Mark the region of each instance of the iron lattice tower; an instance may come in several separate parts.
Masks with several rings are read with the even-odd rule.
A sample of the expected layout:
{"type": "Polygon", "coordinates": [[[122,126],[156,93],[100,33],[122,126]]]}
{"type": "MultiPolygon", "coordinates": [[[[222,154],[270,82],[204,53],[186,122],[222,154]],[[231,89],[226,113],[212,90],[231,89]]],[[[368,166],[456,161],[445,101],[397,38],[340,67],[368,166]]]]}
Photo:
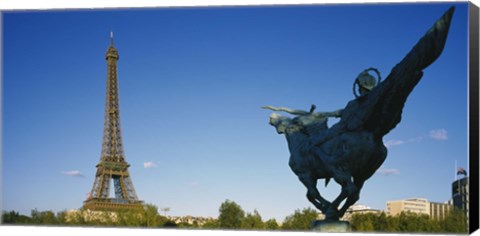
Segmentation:
{"type": "Polygon", "coordinates": [[[97,169],[93,186],[88,198],[84,202],[83,209],[98,210],[137,209],[142,207],[143,202],[138,200],[128,169],[130,165],[126,162],[122,139],[120,122],[119,99],[117,72],[117,62],[119,58],[118,52],[113,43],[113,32],[110,35],[110,45],[106,53],[107,67],[107,82],[106,97],[105,120],[104,124],[102,150],[100,161],[96,166],[97,169]],[[115,197],[110,197],[110,188],[113,184],[115,197]]]}

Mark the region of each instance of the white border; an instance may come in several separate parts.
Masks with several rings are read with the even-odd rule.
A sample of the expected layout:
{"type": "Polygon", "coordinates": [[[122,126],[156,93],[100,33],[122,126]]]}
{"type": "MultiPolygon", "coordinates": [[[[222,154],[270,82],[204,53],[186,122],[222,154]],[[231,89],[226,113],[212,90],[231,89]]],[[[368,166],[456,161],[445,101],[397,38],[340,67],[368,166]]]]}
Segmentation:
{"type": "MultiPolygon", "coordinates": [[[[173,7],[196,6],[233,6],[256,5],[278,5],[321,4],[374,3],[403,3],[426,2],[465,2],[467,1],[449,0],[426,1],[424,0],[382,0],[320,0],[229,0],[162,0],[136,0],[118,1],[96,0],[44,0],[40,1],[30,0],[0,0],[0,11],[23,10],[81,9],[104,8],[129,8],[152,7],[173,7]]],[[[100,235],[112,235],[119,236],[136,234],[145,235],[160,235],[164,236],[177,235],[228,235],[232,236],[241,235],[311,235],[311,233],[299,232],[271,232],[241,231],[199,230],[179,230],[157,229],[139,229],[117,228],[92,228],[70,227],[44,227],[22,226],[0,226],[0,235],[47,235],[51,236],[68,234],[69,236],[100,235]]],[[[390,236],[396,234],[351,234],[329,233],[327,234],[332,236],[341,235],[386,235],[390,236]]],[[[480,6],[480,0],[471,0],[475,5],[480,6]]],[[[1,168],[0,170],[0,192],[1,194],[1,168]]],[[[1,209],[2,200],[0,194],[0,209],[1,209]]],[[[0,32],[0,44],[3,37],[0,32]]],[[[473,235],[480,235],[479,230],[473,235]]],[[[0,68],[2,62],[0,57],[0,68]]],[[[0,103],[0,113],[2,107],[0,103]]],[[[1,128],[2,123],[0,123],[0,132],[1,128]]],[[[0,54],[3,54],[0,48],[0,54]]],[[[0,18],[0,26],[2,22],[0,18]]]]}

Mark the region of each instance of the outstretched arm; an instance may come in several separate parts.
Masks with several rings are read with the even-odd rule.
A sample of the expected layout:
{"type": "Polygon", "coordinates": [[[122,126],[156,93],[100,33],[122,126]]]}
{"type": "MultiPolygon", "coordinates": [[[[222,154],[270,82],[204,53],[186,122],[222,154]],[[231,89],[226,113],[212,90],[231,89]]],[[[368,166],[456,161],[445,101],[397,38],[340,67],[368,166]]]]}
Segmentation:
{"type": "Polygon", "coordinates": [[[282,107],[264,106],[261,108],[266,109],[267,109],[275,111],[281,111],[289,113],[295,115],[307,115],[312,113],[306,111],[300,110],[295,110],[287,108],[282,107]]]}
{"type": "MultiPolygon", "coordinates": [[[[339,109],[339,110],[331,112],[317,112],[320,114],[327,117],[341,117],[343,110],[344,109],[339,109]]],[[[316,112],[315,114],[317,114],[316,112]]]]}
{"type": "Polygon", "coordinates": [[[295,115],[308,115],[312,114],[316,116],[323,117],[340,117],[342,113],[343,109],[340,109],[336,111],[332,112],[314,112],[315,108],[315,104],[314,106],[313,104],[309,112],[301,110],[295,110],[287,108],[282,107],[264,106],[261,108],[266,109],[267,109],[275,111],[281,111],[289,113],[295,115]]]}

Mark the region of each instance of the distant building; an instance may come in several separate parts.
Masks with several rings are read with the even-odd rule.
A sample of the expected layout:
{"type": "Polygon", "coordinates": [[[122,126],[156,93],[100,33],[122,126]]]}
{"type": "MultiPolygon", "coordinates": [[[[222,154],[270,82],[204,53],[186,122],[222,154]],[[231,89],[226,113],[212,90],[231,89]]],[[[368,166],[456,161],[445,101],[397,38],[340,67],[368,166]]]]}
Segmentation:
{"type": "Polygon", "coordinates": [[[446,215],[451,211],[453,207],[451,204],[445,203],[430,202],[430,218],[436,220],[441,220],[445,219],[446,215]]]}
{"type": "Polygon", "coordinates": [[[411,199],[400,200],[394,201],[388,201],[387,203],[387,207],[386,211],[388,215],[394,216],[399,214],[402,212],[410,212],[422,214],[430,215],[430,204],[427,199],[421,198],[413,198],[411,199]]]}
{"type": "Polygon", "coordinates": [[[454,207],[458,209],[463,210],[467,219],[467,223],[468,222],[469,212],[469,177],[467,176],[465,177],[457,180],[452,183],[452,198],[454,207]]]}
{"type": "Polygon", "coordinates": [[[205,224],[207,222],[216,219],[212,217],[199,217],[191,216],[187,215],[189,216],[170,216],[168,217],[169,219],[177,224],[183,223],[188,224],[201,226],[205,224]]]}
{"type": "Polygon", "coordinates": [[[402,212],[409,212],[428,215],[432,219],[437,220],[441,220],[445,218],[448,213],[452,208],[452,205],[447,201],[446,203],[430,202],[424,198],[414,198],[410,199],[401,200],[393,201],[387,201],[387,214],[393,216],[400,214],[402,212]]]}
{"type": "Polygon", "coordinates": [[[366,214],[368,213],[379,214],[383,211],[380,210],[372,209],[370,207],[363,205],[359,204],[355,204],[355,205],[350,206],[345,213],[345,214],[342,218],[342,220],[349,221],[354,214],[366,214]]]}

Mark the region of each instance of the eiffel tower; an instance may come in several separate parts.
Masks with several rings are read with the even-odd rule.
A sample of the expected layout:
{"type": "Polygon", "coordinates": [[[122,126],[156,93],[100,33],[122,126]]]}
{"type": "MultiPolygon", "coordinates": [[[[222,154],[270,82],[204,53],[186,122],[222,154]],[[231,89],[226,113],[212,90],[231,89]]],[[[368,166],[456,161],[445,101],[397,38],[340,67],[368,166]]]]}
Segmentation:
{"type": "Polygon", "coordinates": [[[107,67],[107,78],[106,101],[104,128],[102,149],[100,161],[96,166],[97,169],[93,186],[86,201],[84,201],[83,209],[98,210],[104,210],[106,211],[124,209],[138,209],[142,207],[143,202],[138,200],[128,169],[129,165],[126,161],[123,146],[120,123],[119,100],[117,73],[117,62],[119,58],[118,52],[113,43],[113,31],[110,34],[110,45],[106,53],[107,67]],[[110,188],[113,184],[115,197],[110,197],[110,188]]]}

